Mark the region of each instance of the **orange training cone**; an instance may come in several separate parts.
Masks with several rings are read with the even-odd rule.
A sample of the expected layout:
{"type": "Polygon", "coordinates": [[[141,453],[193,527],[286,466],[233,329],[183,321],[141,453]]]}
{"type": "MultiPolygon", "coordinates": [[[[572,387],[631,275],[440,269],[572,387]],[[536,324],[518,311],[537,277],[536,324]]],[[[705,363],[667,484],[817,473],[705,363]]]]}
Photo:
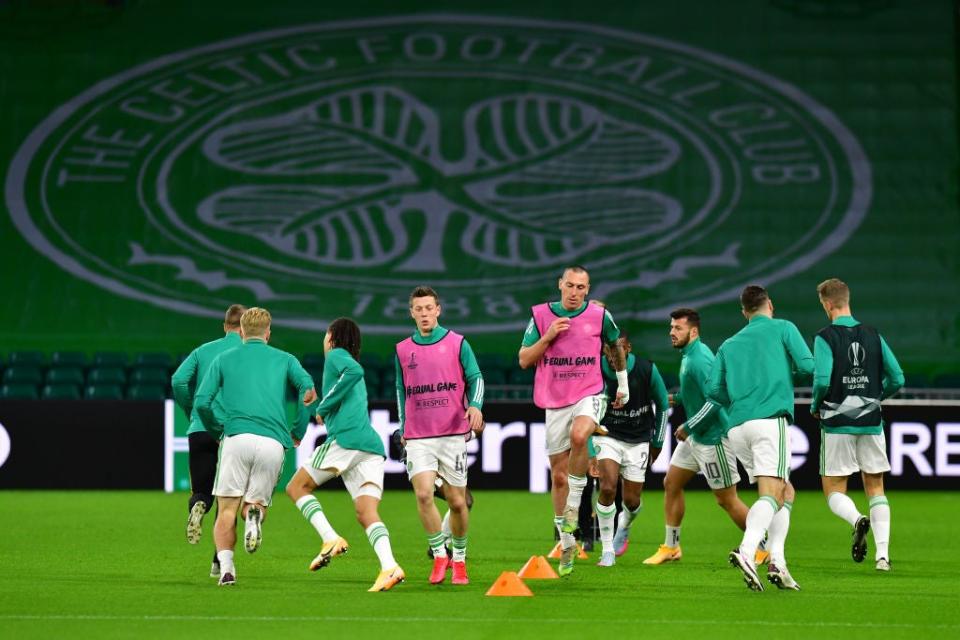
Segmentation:
{"type": "Polygon", "coordinates": [[[490,596],[534,596],[532,592],[525,584],[515,572],[504,571],[496,580],[485,595],[490,596]]]}
{"type": "MultiPolygon", "coordinates": [[[[558,542],[552,550],[547,556],[547,558],[554,559],[559,559],[561,556],[562,548],[561,543],[558,542]]],[[[578,544],[578,559],[588,559],[588,555],[584,551],[581,545],[578,544]]]]}
{"type": "Polygon", "coordinates": [[[544,556],[532,556],[518,573],[519,577],[525,579],[558,579],[559,577],[550,565],[544,556]]]}

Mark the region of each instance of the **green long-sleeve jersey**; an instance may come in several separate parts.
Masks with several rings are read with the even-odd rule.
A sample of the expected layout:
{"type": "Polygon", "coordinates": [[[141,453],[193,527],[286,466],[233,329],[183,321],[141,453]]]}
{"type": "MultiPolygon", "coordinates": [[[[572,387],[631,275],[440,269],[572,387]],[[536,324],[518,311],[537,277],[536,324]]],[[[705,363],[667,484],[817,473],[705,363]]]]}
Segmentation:
{"type": "Polygon", "coordinates": [[[716,406],[706,401],[706,391],[710,374],[715,361],[714,353],[697,337],[681,349],[682,356],[680,370],[680,387],[676,398],[683,407],[688,420],[683,425],[689,436],[699,443],[707,445],[718,444],[726,434],[730,426],[726,408],[716,406]],[[699,418],[696,413],[706,411],[705,415],[699,418]]]}
{"type": "Polygon", "coordinates": [[[309,414],[302,405],[303,394],[314,387],[313,380],[293,355],[269,346],[262,339],[250,338],[238,346],[222,353],[213,360],[196,393],[195,406],[204,427],[216,437],[250,433],[275,439],[286,448],[293,448],[293,439],[302,439],[309,421],[309,414]],[[298,417],[292,430],[288,427],[286,413],[286,385],[291,385],[297,389],[298,417]],[[214,414],[213,405],[218,399],[223,411],[223,425],[214,414]]]}
{"type": "MultiPolygon", "coordinates": [[[[482,409],[484,398],[484,381],[475,354],[465,337],[461,342],[460,361],[466,382],[468,406],[482,409]]],[[[405,420],[404,410],[406,398],[406,390],[404,386],[401,365],[399,360],[395,355],[394,359],[396,380],[396,392],[400,429],[402,434],[405,420]]],[[[415,331],[412,336],[413,342],[420,345],[431,345],[443,339],[449,330],[437,324],[428,336],[421,336],[419,331],[415,331]]]]}
{"type": "MultiPolygon", "coordinates": [[[[810,413],[818,413],[829,389],[833,370],[833,353],[827,341],[817,335],[814,340],[814,350],[815,370],[813,378],[813,391],[810,413]]],[[[905,380],[903,372],[895,356],[883,337],[879,336],[881,347],[883,366],[882,393],[881,399],[885,399],[895,394],[903,385],[905,380]]],[[[881,423],[870,427],[844,426],[822,427],[830,433],[863,434],[871,434],[876,435],[882,433],[882,420],[881,423]]],[[[858,326],[859,322],[850,316],[840,316],[834,320],[832,324],[849,327],[858,326]]]]}
{"type": "MultiPolygon", "coordinates": [[[[708,402],[718,407],[726,407],[731,428],[750,420],[783,416],[793,421],[794,399],[794,383],[809,383],[812,378],[814,363],[813,356],[796,326],[791,322],[756,314],[744,328],[723,343],[719,349],[709,377],[706,396],[708,402]]],[[[694,416],[702,420],[714,411],[705,407],[694,416]]]]}
{"type": "MultiPolygon", "coordinates": [[[[224,337],[206,343],[193,350],[172,375],[171,382],[174,398],[176,402],[191,420],[186,435],[204,431],[204,426],[194,407],[194,394],[216,356],[243,343],[238,332],[227,332],[224,337]]],[[[214,408],[214,413],[223,413],[216,402],[214,408]]]]}
{"type": "Polygon", "coordinates": [[[315,408],[315,413],[322,417],[328,433],[328,441],[335,440],[342,448],[369,452],[376,455],[385,456],[384,445],[379,435],[372,426],[369,418],[368,401],[363,368],[344,348],[334,348],[327,353],[325,358],[322,383],[322,394],[315,408]]]}

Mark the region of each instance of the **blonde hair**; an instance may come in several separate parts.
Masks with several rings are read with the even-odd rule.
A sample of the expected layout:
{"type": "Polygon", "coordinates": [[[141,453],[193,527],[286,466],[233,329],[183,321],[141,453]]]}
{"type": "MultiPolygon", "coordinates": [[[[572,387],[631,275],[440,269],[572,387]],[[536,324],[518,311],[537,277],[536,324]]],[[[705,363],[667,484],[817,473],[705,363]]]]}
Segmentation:
{"type": "Polygon", "coordinates": [[[817,287],[817,292],[820,299],[829,302],[834,306],[841,307],[849,305],[850,295],[849,287],[842,281],[836,278],[830,278],[820,283],[817,287]]]}
{"type": "Polygon", "coordinates": [[[263,337],[270,327],[272,316],[266,309],[258,307],[251,307],[244,312],[240,319],[240,324],[245,337],[263,337]]]}

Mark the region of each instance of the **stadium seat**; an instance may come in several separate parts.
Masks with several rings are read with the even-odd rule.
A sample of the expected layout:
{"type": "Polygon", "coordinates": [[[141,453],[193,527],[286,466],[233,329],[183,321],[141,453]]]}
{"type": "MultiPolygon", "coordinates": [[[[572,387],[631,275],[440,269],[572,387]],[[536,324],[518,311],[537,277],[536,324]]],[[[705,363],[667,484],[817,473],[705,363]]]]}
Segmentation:
{"type": "Polygon", "coordinates": [[[0,398],[5,399],[38,399],[37,387],[35,385],[22,383],[5,383],[0,388],[0,398]]]}
{"type": "Polygon", "coordinates": [[[159,385],[166,387],[170,380],[170,375],[166,368],[148,367],[136,367],[131,372],[129,379],[131,383],[153,385],[159,385]]]}
{"type": "Polygon", "coordinates": [[[509,371],[508,380],[511,385],[532,385],[534,380],[535,372],[535,368],[522,369],[516,368],[509,371]]]}
{"type": "Polygon", "coordinates": [[[299,360],[305,369],[320,369],[322,370],[325,358],[323,353],[307,353],[299,360]]]}
{"type": "Polygon", "coordinates": [[[40,367],[36,365],[26,364],[13,364],[4,370],[2,379],[4,383],[17,384],[39,385],[43,379],[40,367]]]}
{"type": "Polygon", "coordinates": [[[166,398],[166,391],[165,386],[154,384],[134,384],[127,388],[126,398],[132,400],[162,400],[166,398]]]}
{"type": "Polygon", "coordinates": [[[904,387],[909,388],[928,388],[930,385],[929,377],[925,374],[921,373],[905,373],[905,382],[904,387]]]}
{"type": "Polygon", "coordinates": [[[475,356],[481,371],[486,375],[488,371],[496,369],[505,371],[511,368],[515,363],[502,354],[480,354],[475,356]]]}
{"type": "Polygon", "coordinates": [[[123,388],[118,384],[90,384],[85,388],[84,396],[86,399],[97,400],[119,400],[123,399],[123,388]]]}
{"type": "Polygon", "coordinates": [[[40,367],[46,363],[46,359],[43,353],[39,351],[14,351],[9,354],[7,361],[9,365],[28,365],[40,367]]]}
{"type": "Polygon", "coordinates": [[[115,367],[122,368],[126,367],[128,361],[128,357],[126,353],[120,352],[106,351],[108,352],[97,352],[94,356],[94,367],[115,367]]]}
{"type": "Polygon", "coordinates": [[[158,352],[151,353],[141,353],[136,355],[134,362],[134,366],[139,367],[153,367],[169,369],[172,365],[172,358],[168,353],[158,352]]]}
{"type": "Polygon", "coordinates": [[[57,385],[61,384],[80,385],[84,384],[84,377],[82,368],[78,366],[55,366],[47,370],[45,380],[48,385],[57,385]]]}
{"type": "Polygon", "coordinates": [[[76,384],[62,383],[48,383],[43,387],[40,395],[43,400],[76,400],[81,398],[79,388],[76,384]]]}
{"type": "Polygon", "coordinates": [[[933,378],[931,382],[932,387],[940,389],[953,389],[960,388],[960,373],[940,373],[933,378]]]}
{"type": "Polygon", "coordinates": [[[68,366],[83,368],[88,365],[88,359],[86,354],[78,351],[54,351],[51,357],[51,363],[53,367],[68,366]]]}
{"type": "Polygon", "coordinates": [[[383,360],[379,355],[371,353],[372,354],[363,353],[360,357],[359,362],[367,373],[374,372],[378,374],[385,368],[385,364],[383,360]]]}
{"type": "Polygon", "coordinates": [[[306,370],[313,380],[317,389],[316,388],[318,395],[320,392],[320,388],[322,384],[323,371],[323,367],[322,366],[318,367],[306,367],[306,370]]]}
{"type": "Polygon", "coordinates": [[[675,373],[662,371],[658,368],[659,373],[660,373],[663,380],[665,386],[668,391],[679,387],[679,377],[675,373]]]}
{"type": "Polygon", "coordinates": [[[368,378],[365,382],[367,392],[368,400],[378,400],[382,398],[379,385],[373,383],[368,378]]]}
{"type": "Polygon", "coordinates": [[[123,385],[126,381],[126,376],[124,370],[118,367],[97,367],[90,370],[87,377],[87,383],[91,385],[111,384],[116,385],[123,385]]]}
{"type": "Polygon", "coordinates": [[[493,369],[485,370],[481,369],[485,385],[488,388],[493,385],[503,385],[507,384],[507,376],[504,370],[500,369],[493,369]]]}

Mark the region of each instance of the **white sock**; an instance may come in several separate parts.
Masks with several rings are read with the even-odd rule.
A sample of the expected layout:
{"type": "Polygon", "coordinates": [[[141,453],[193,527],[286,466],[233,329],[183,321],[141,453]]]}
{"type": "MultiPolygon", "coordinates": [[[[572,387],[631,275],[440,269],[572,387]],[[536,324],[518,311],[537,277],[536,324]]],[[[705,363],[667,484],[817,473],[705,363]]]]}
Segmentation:
{"type": "Polygon", "coordinates": [[[890,510],[887,498],[881,495],[870,498],[870,520],[876,548],[875,557],[878,561],[881,557],[890,560],[889,551],[890,522],[891,520],[890,510]]]}
{"type": "Polygon", "coordinates": [[[376,522],[367,527],[365,531],[369,541],[379,559],[381,566],[381,570],[388,570],[398,565],[392,553],[388,530],[382,522],[376,522]]]}
{"type": "Polygon", "coordinates": [[[667,525],[665,528],[665,538],[664,545],[673,548],[679,547],[681,526],[673,527],[667,525]]]}
{"type": "Polygon", "coordinates": [[[855,504],[849,496],[840,492],[832,492],[827,499],[830,510],[836,515],[847,522],[853,527],[862,515],[857,508],[855,504]]]}
{"type": "Polygon", "coordinates": [[[597,501],[596,507],[596,511],[598,518],[603,553],[614,553],[613,545],[614,523],[616,512],[616,506],[612,504],[610,505],[604,505],[597,501]]]}
{"type": "Polygon", "coordinates": [[[301,498],[296,501],[296,505],[300,510],[303,515],[314,528],[321,537],[325,543],[333,541],[337,539],[338,535],[332,527],[326,517],[320,504],[314,496],[311,494],[301,498]]]}
{"type": "Polygon", "coordinates": [[[790,520],[792,509],[792,503],[785,501],[782,508],[779,509],[774,516],[769,527],[768,533],[769,537],[767,546],[770,553],[770,562],[778,567],[783,568],[786,566],[785,554],[785,541],[789,530],[790,520]]]}
{"type": "Polygon", "coordinates": [[[642,501],[636,509],[632,511],[625,507],[621,510],[618,520],[618,529],[625,529],[629,530],[633,522],[642,510],[643,506],[642,501]]]}
{"type": "Polygon", "coordinates": [[[563,515],[559,516],[554,516],[554,524],[557,531],[561,538],[562,539],[563,534],[562,530],[562,526],[564,522],[563,515]]]}
{"type": "Polygon", "coordinates": [[[561,549],[567,549],[576,545],[576,540],[572,534],[568,533],[561,533],[560,539],[561,549]]]}
{"type": "Polygon", "coordinates": [[[446,540],[448,544],[452,536],[452,529],[450,524],[451,512],[450,510],[447,510],[442,520],[441,527],[441,533],[443,533],[446,540]]]}
{"type": "Polygon", "coordinates": [[[571,509],[579,512],[582,495],[587,483],[587,476],[582,476],[568,475],[568,486],[569,490],[566,505],[567,509],[571,509]]]}
{"type": "Polygon", "coordinates": [[[746,557],[753,560],[759,543],[763,538],[779,508],[775,499],[770,496],[761,496],[751,507],[747,515],[745,532],[738,550],[746,557]]]}
{"type": "Polygon", "coordinates": [[[233,558],[234,558],[234,550],[219,550],[217,553],[217,558],[220,564],[221,576],[227,573],[231,573],[235,575],[235,570],[233,558]]]}

